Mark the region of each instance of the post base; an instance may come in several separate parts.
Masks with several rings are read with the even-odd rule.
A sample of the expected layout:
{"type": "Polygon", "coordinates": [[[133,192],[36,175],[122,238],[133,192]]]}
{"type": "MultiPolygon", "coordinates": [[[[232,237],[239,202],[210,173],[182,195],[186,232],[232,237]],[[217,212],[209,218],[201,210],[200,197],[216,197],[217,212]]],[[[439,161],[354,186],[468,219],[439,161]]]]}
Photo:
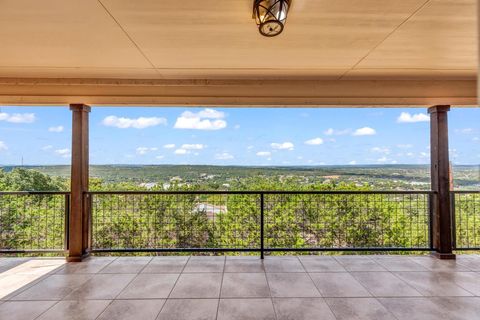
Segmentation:
{"type": "Polygon", "coordinates": [[[82,261],[90,256],[90,253],[86,253],[80,256],[67,256],[66,259],[67,262],[82,262],[82,261]]]}
{"type": "Polygon", "coordinates": [[[456,255],[453,253],[448,253],[432,252],[431,254],[432,256],[441,260],[454,260],[456,259],[456,255]]]}

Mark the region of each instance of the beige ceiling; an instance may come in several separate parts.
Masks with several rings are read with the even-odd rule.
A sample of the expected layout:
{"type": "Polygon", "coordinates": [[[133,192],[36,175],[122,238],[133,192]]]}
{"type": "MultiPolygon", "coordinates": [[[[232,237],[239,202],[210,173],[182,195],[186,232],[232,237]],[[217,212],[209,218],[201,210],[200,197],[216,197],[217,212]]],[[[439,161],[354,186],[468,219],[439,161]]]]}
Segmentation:
{"type": "Polygon", "coordinates": [[[271,39],[260,36],[251,17],[252,0],[11,0],[0,0],[0,77],[163,79],[262,79],[267,78],[328,80],[351,79],[473,79],[477,69],[475,0],[294,0],[284,34],[271,39]]]}

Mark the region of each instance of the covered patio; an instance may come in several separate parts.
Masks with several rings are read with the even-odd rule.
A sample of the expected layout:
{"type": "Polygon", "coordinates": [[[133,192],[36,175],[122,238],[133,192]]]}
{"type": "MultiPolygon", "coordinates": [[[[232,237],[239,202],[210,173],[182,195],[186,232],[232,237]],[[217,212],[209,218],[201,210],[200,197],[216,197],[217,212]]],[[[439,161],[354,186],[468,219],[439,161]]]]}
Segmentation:
{"type": "MultiPolygon", "coordinates": [[[[0,106],[56,106],[72,110],[71,190],[58,193],[11,193],[4,197],[58,197],[51,210],[59,217],[55,246],[31,250],[27,248],[0,248],[2,254],[36,254],[54,251],[67,258],[18,258],[0,256],[0,319],[160,319],[177,320],[277,319],[383,319],[478,319],[480,312],[480,255],[457,255],[455,250],[480,250],[476,241],[457,242],[455,208],[464,195],[450,188],[448,113],[452,108],[477,107],[477,24],[475,0],[376,0],[294,1],[283,34],[270,39],[260,36],[251,17],[252,1],[176,0],[78,0],[62,1],[11,0],[0,3],[0,106]],[[117,195],[90,191],[89,186],[89,114],[93,108],[122,106],[283,107],[361,107],[392,108],[406,106],[428,110],[430,121],[431,190],[420,194],[385,194],[382,201],[393,202],[406,198],[420,212],[416,227],[422,230],[422,238],[407,247],[363,246],[286,248],[270,246],[268,227],[275,224],[264,219],[264,193],[258,191],[256,223],[254,248],[229,246],[214,248],[181,246],[133,247],[92,247],[92,211],[100,198],[117,195]],[[312,254],[319,251],[369,251],[373,255],[295,255],[295,250],[312,254]],[[429,255],[388,255],[387,251],[433,253],[429,255]],[[257,252],[258,256],[228,256],[232,252],[257,252]],[[132,252],[151,253],[157,256],[116,256],[132,252]],[[275,256],[275,251],[289,251],[289,256],[275,256]],[[209,256],[196,256],[198,252],[210,252],[209,256]]],[[[332,198],[310,195],[313,203],[332,198]]],[[[160,203],[163,195],[147,194],[160,203]]],[[[465,234],[475,234],[476,229],[466,228],[465,234]]]]}
{"type": "Polygon", "coordinates": [[[480,312],[480,255],[459,255],[456,260],[440,260],[427,256],[364,255],[348,256],[270,256],[262,260],[257,257],[245,256],[91,257],[79,263],[66,263],[63,259],[33,258],[0,258],[0,319],[128,319],[161,320],[181,319],[185,320],[236,319],[302,320],[327,319],[349,320],[364,319],[374,320],[451,319],[477,319],[480,312]]]}

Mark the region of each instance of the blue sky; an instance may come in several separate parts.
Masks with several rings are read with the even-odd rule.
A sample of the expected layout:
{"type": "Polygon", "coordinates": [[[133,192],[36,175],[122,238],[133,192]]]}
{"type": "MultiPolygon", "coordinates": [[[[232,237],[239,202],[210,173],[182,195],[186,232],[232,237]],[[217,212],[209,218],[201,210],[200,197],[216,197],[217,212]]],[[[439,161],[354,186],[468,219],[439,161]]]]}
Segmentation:
{"type": "MultiPolygon", "coordinates": [[[[376,108],[335,109],[291,108],[156,108],[93,107],[90,116],[90,159],[92,164],[203,164],[226,165],[281,165],[392,164],[424,164],[429,162],[429,124],[425,109],[412,108],[398,109],[376,108]]],[[[49,164],[68,164],[70,160],[71,113],[67,107],[18,107],[6,106],[0,108],[0,164],[20,165],[22,156],[26,165],[49,164]]],[[[451,159],[457,164],[480,164],[480,109],[454,108],[449,114],[451,159]]]]}

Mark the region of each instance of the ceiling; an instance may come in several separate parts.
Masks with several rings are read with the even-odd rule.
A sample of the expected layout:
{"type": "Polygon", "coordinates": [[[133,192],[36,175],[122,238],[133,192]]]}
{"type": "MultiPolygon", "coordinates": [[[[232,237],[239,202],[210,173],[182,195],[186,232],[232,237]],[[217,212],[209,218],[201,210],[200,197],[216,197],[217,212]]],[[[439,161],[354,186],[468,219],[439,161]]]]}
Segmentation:
{"type": "Polygon", "coordinates": [[[475,80],[477,68],[476,0],[293,0],[285,31],[279,37],[265,38],[260,35],[252,18],[252,0],[41,0],[0,0],[0,78],[109,79],[132,79],[155,80],[168,79],[187,80],[204,79],[263,80],[268,79],[329,81],[350,80],[475,80]]]}

